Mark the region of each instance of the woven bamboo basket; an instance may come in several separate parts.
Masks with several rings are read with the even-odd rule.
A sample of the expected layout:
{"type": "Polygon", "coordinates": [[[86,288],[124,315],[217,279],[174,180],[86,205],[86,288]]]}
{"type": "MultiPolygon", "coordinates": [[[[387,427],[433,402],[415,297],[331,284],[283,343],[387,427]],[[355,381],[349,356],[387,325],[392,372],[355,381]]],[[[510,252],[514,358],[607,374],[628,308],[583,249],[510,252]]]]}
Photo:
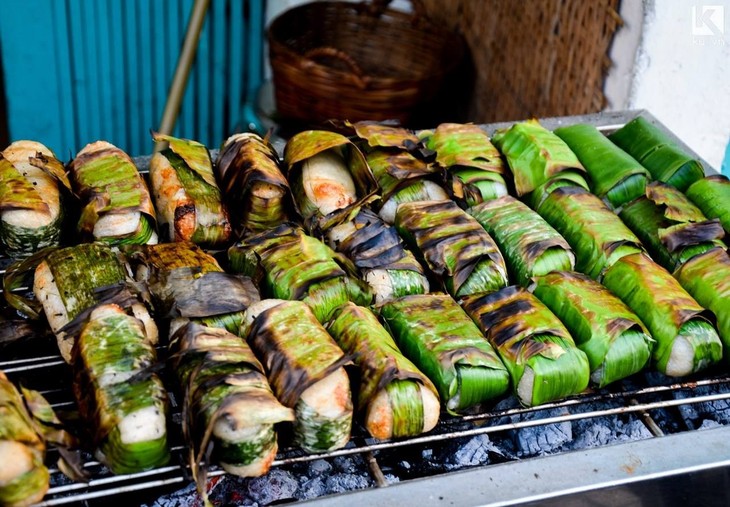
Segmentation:
{"type": "Polygon", "coordinates": [[[422,15],[419,2],[413,2],[414,13],[407,13],[389,8],[386,1],[356,3],[332,1],[322,1],[300,5],[285,12],[274,20],[268,30],[269,51],[278,117],[311,123],[318,123],[329,119],[364,120],[397,120],[406,125],[419,106],[433,98],[440,88],[446,75],[458,65],[464,55],[464,44],[459,36],[434,25],[422,15]]]}

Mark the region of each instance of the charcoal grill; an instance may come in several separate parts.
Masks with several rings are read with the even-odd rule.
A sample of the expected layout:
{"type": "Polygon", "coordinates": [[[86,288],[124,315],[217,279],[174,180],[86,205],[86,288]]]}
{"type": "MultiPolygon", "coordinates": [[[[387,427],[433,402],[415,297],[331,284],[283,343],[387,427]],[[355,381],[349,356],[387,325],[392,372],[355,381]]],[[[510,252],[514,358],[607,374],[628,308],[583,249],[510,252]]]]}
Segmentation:
{"type": "MultiPolygon", "coordinates": [[[[444,417],[431,433],[414,438],[390,441],[374,441],[360,428],[353,428],[353,438],[346,448],[320,455],[309,455],[293,448],[282,447],[272,467],[284,469],[326,459],[357,455],[371,477],[369,489],[321,497],[300,503],[323,506],[417,505],[421,506],[541,504],[548,505],[613,505],[640,504],[648,497],[652,505],[682,504],[727,505],[730,495],[730,421],[730,373],[718,370],[678,381],[651,373],[639,374],[614,386],[538,407],[524,408],[501,402],[487,411],[458,417],[444,417]],[[422,466],[418,461],[431,454],[433,448],[455,449],[459,442],[478,436],[509,440],[522,432],[596,421],[641,421],[644,439],[588,448],[544,449],[530,455],[497,451],[490,464],[456,463],[445,472],[422,466]],[[687,411],[709,408],[728,409],[714,429],[699,429],[682,414],[687,411]],[[406,473],[400,463],[407,454],[415,471],[406,473]],[[687,502],[687,487],[692,491],[693,502],[687,502]],[[396,476],[403,481],[390,485],[396,476]]],[[[88,455],[84,465],[92,479],[87,483],[73,483],[64,478],[54,465],[57,456],[49,450],[52,485],[40,506],[50,506],[126,499],[127,505],[166,494],[191,484],[181,435],[179,407],[173,395],[172,461],[168,466],[141,473],[115,476],[88,455]]],[[[73,408],[69,369],[55,351],[55,338],[46,337],[0,360],[0,367],[13,380],[41,391],[58,410],[73,408]]],[[[627,111],[542,120],[548,129],[579,122],[590,123],[606,132],[614,130],[640,114],[667,131],[652,115],[645,111],[627,111]]],[[[224,476],[223,470],[212,468],[210,478],[224,476]]],[[[484,125],[490,133],[506,124],[484,125]]],[[[141,170],[148,159],[139,159],[141,170]]]]}

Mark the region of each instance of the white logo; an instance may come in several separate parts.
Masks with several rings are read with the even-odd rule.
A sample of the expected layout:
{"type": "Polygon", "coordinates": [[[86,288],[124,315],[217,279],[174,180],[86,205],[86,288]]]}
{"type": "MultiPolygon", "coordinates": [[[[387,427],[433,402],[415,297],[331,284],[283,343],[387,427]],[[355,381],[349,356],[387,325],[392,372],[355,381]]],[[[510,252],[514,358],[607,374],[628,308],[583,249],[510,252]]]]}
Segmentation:
{"type": "Polygon", "coordinates": [[[692,6],[692,34],[695,36],[710,36],[723,37],[725,31],[724,14],[724,6],[720,5],[702,5],[702,6],[692,6]]]}

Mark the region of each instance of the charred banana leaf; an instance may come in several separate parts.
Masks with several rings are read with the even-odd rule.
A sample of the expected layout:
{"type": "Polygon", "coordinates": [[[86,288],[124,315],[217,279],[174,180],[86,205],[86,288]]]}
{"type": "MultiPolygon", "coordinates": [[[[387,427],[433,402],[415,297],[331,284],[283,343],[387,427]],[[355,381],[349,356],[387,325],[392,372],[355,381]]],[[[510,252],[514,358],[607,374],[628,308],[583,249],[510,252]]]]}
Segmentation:
{"type": "Polygon", "coordinates": [[[436,152],[436,162],[446,169],[449,177],[452,197],[463,207],[468,207],[506,195],[508,191],[505,179],[506,169],[499,152],[491,142],[487,133],[477,125],[469,124],[444,123],[438,126],[436,130],[426,138],[428,148],[436,152]]]}
{"type": "Polygon", "coordinates": [[[343,367],[349,360],[320,323],[306,304],[298,301],[262,300],[246,310],[247,338],[251,347],[264,364],[269,382],[280,402],[295,410],[294,434],[296,443],[308,452],[326,452],[343,447],[349,441],[353,412],[349,379],[343,367]]]}
{"type": "Polygon", "coordinates": [[[708,220],[697,207],[692,204],[687,197],[675,188],[660,182],[653,182],[646,187],[646,196],[625,206],[619,216],[636,234],[656,261],[672,273],[685,262],[694,256],[705,252],[718,246],[723,246],[721,239],[724,235],[724,231],[718,219],[708,220]]]}
{"type": "Polygon", "coordinates": [[[261,365],[247,344],[241,338],[222,329],[213,328],[187,321],[172,333],[170,344],[172,363],[183,391],[183,405],[184,431],[190,450],[190,465],[199,484],[206,470],[200,470],[200,464],[205,458],[209,443],[213,443],[213,456],[226,472],[244,477],[254,477],[267,473],[277,452],[277,437],[274,424],[295,419],[293,411],[279,403],[271,390],[261,365]]]}
{"type": "Polygon", "coordinates": [[[231,239],[232,231],[227,210],[223,204],[221,192],[216,182],[209,152],[205,146],[195,141],[154,133],[152,137],[157,142],[168,142],[168,148],[154,155],[150,162],[150,180],[155,199],[155,203],[160,215],[160,228],[163,238],[172,241],[189,241],[212,248],[224,246],[231,239]]]}
{"type": "Polygon", "coordinates": [[[651,173],[652,179],[666,183],[677,188],[681,191],[685,191],[690,185],[704,176],[704,170],[700,161],[687,154],[673,139],[643,117],[639,116],[609,136],[610,140],[634,158],[651,173]]]}
{"type": "Polygon", "coordinates": [[[164,465],[169,459],[166,427],[167,395],[160,378],[149,370],[156,361],[155,348],[147,342],[143,324],[116,305],[101,305],[92,311],[74,347],[75,382],[74,391],[82,417],[90,423],[98,456],[116,474],[134,473],[164,465]]]}
{"type": "Polygon", "coordinates": [[[648,171],[630,155],[615,145],[594,126],[586,124],[577,124],[556,129],[554,133],[563,140],[576,155],[586,170],[590,178],[591,190],[599,197],[607,201],[614,209],[619,208],[635,199],[644,195],[645,188],[651,177],[648,171]]]}
{"type": "Polygon", "coordinates": [[[248,306],[260,299],[256,288],[248,277],[226,273],[212,256],[193,243],[187,242],[176,242],[134,248],[128,256],[136,268],[135,276],[137,281],[145,283],[154,304],[156,317],[167,319],[181,317],[193,319],[212,327],[221,327],[235,334],[239,334],[243,319],[243,313],[248,306]]]}
{"type": "Polygon", "coordinates": [[[698,255],[687,261],[675,272],[675,276],[683,288],[701,305],[715,314],[719,334],[725,348],[725,358],[730,360],[730,306],[730,258],[724,248],[715,248],[705,253],[698,255]]]}
{"type": "Polygon", "coordinates": [[[360,386],[357,398],[357,410],[364,414],[365,426],[373,437],[383,439],[413,436],[432,430],[438,421],[440,409],[438,394],[433,384],[410,360],[403,356],[390,335],[370,310],[348,302],[338,309],[327,329],[343,350],[352,357],[360,372],[360,386]]]}
{"type": "Polygon", "coordinates": [[[716,331],[705,316],[706,312],[682,287],[666,270],[654,263],[646,254],[640,253],[620,258],[606,273],[602,283],[615,294],[639,317],[649,330],[656,343],[653,352],[653,361],[660,372],[670,376],[683,376],[700,371],[720,361],[722,357],[722,344],[716,331]]]}
{"type": "Polygon", "coordinates": [[[505,196],[498,199],[482,203],[467,210],[485,229],[493,237],[504,256],[514,280],[520,285],[526,287],[534,276],[539,276],[558,270],[573,270],[576,258],[566,240],[538,214],[520,201],[510,196],[505,196]]]}
{"type": "Polygon", "coordinates": [[[564,271],[556,272],[537,278],[534,293],[563,323],[570,332],[580,350],[586,354],[589,362],[592,382],[601,387],[636,373],[644,368],[650,359],[654,341],[640,320],[625,304],[602,285],[582,274],[564,271]]]}
{"type": "Polygon", "coordinates": [[[6,255],[14,258],[27,256],[46,247],[59,245],[64,214],[64,196],[61,192],[61,183],[55,175],[37,167],[31,160],[42,158],[63,167],[50,150],[42,144],[32,141],[16,141],[6,148],[0,156],[0,246],[6,255]]]}
{"type": "Polygon", "coordinates": [[[504,260],[494,241],[480,224],[452,201],[439,201],[437,202],[414,202],[400,205],[396,217],[396,227],[401,236],[426,263],[431,270],[442,279],[449,293],[458,298],[468,294],[495,291],[507,285],[507,273],[504,260]]]}
{"type": "Polygon", "coordinates": [[[387,224],[378,216],[366,209],[362,209],[353,220],[334,227],[327,232],[328,242],[331,248],[353,261],[354,265],[360,270],[361,276],[369,286],[375,297],[376,304],[395,298],[411,294],[422,294],[428,292],[429,284],[422,267],[411,252],[405,248],[395,229],[387,224]]]}
{"type": "Polygon", "coordinates": [[[20,394],[4,373],[0,371],[0,504],[9,507],[26,507],[41,501],[49,487],[50,474],[44,463],[46,448],[44,440],[35,428],[33,419],[26,407],[20,394]]]}
{"type": "Polygon", "coordinates": [[[386,303],[379,307],[380,314],[401,351],[434,383],[447,410],[454,414],[503,395],[509,388],[509,374],[492,347],[454,299],[447,295],[439,294],[406,296],[386,303]]]}
{"type": "Polygon", "coordinates": [[[348,261],[334,252],[328,246],[317,239],[307,235],[300,228],[284,224],[278,228],[248,237],[230,248],[227,252],[231,269],[235,271],[251,277],[258,285],[264,297],[304,301],[311,307],[320,322],[326,322],[333,311],[342,304],[350,300],[367,306],[373,299],[367,286],[352,275],[355,267],[346,265],[348,261]],[[341,265],[347,267],[350,275],[341,265]]]}
{"type": "Polygon", "coordinates": [[[298,133],[289,140],[285,147],[284,157],[287,175],[299,213],[304,218],[306,226],[311,233],[318,234],[350,218],[360,207],[376,199],[377,184],[364,156],[356,146],[345,137],[334,132],[312,130],[298,133]]]}
{"type": "Polygon", "coordinates": [[[89,241],[100,240],[116,245],[125,244],[152,244],[158,241],[156,229],[156,215],[147,185],[130,157],[116,146],[104,141],[98,141],[87,145],[77,154],[71,165],[71,172],[76,194],[80,196],[82,209],[78,225],[79,231],[84,239],[89,241]]]}
{"type": "Polygon", "coordinates": [[[268,141],[253,133],[241,133],[229,137],[222,146],[216,164],[217,173],[228,209],[233,220],[238,237],[250,232],[257,232],[275,227],[294,218],[291,190],[282,170],[278,155],[268,141]]]}
{"type": "Polygon", "coordinates": [[[546,183],[555,180],[564,180],[588,190],[588,185],[585,179],[585,170],[576,156],[562,139],[540,125],[535,119],[517,123],[508,129],[497,131],[491,140],[505,157],[513,174],[516,192],[518,197],[527,195],[546,183]]]}
{"type": "Polygon", "coordinates": [[[688,189],[686,195],[703,213],[706,217],[719,219],[726,233],[730,234],[730,180],[726,177],[722,175],[712,175],[699,180],[692,184],[688,189]]]}
{"type": "Polygon", "coordinates": [[[560,187],[549,194],[537,210],[540,215],[561,234],[572,248],[576,257],[576,269],[599,281],[604,271],[623,256],[643,251],[640,241],[608,207],[602,200],[584,189],[572,187],[560,187]]]}
{"type": "Polygon", "coordinates": [[[588,386],[590,373],[588,360],[585,354],[576,347],[570,334],[557,317],[532,294],[517,286],[511,286],[492,294],[471,296],[462,301],[464,309],[476,323],[496,350],[509,371],[514,392],[523,405],[532,406],[556,400],[579,393],[588,386]]]}

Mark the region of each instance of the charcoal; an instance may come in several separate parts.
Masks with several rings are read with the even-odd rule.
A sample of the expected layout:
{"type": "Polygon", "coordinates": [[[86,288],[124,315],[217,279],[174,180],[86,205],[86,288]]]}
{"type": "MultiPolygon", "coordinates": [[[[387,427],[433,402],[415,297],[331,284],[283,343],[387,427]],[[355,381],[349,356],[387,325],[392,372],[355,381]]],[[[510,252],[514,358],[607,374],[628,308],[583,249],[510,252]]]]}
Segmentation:
{"type": "Polygon", "coordinates": [[[575,439],[566,446],[566,450],[571,449],[580,449],[596,447],[610,444],[621,441],[638,440],[652,437],[652,435],[643,423],[637,419],[631,419],[627,422],[622,421],[618,416],[612,416],[579,420],[574,422],[573,432],[575,439]]]}
{"type": "MultiPolygon", "coordinates": [[[[725,425],[730,424],[730,400],[723,399],[709,402],[697,403],[678,406],[678,409],[687,427],[691,429],[698,429],[706,419],[725,425]]],[[[676,399],[685,399],[689,397],[702,396],[716,394],[719,392],[717,386],[701,386],[689,391],[678,391],[673,394],[676,399]]]]}
{"type": "Polygon", "coordinates": [[[354,490],[365,489],[372,486],[371,481],[367,475],[347,473],[335,473],[326,478],[326,490],[327,494],[341,493],[354,490]]]}
{"type": "MultiPolygon", "coordinates": [[[[573,439],[571,422],[563,422],[524,428],[513,432],[513,439],[517,449],[518,457],[532,456],[549,454],[558,450],[573,439]]],[[[563,416],[567,414],[567,410],[562,408],[545,411],[530,412],[512,417],[513,422],[563,416]]]]}
{"type": "Polygon", "coordinates": [[[454,453],[447,463],[447,468],[451,469],[455,469],[468,466],[475,466],[489,463],[489,451],[495,450],[499,451],[491,442],[487,434],[474,436],[470,439],[454,453]]]}
{"type": "Polygon", "coordinates": [[[327,491],[325,481],[322,477],[316,477],[306,481],[301,485],[297,494],[297,498],[301,500],[310,500],[325,495],[327,491]]]}
{"type": "Polygon", "coordinates": [[[385,478],[387,483],[390,485],[400,482],[400,478],[392,474],[384,474],[384,478],[385,478]]]}
{"type": "Polygon", "coordinates": [[[195,485],[191,483],[185,487],[168,495],[162,496],[150,504],[142,504],[142,507],[188,507],[194,505],[199,504],[197,492],[195,485]]]}
{"type": "Polygon", "coordinates": [[[267,475],[253,479],[248,482],[248,497],[259,504],[266,505],[276,501],[295,498],[299,485],[294,475],[287,471],[279,469],[272,469],[267,475]]]}
{"type": "Polygon", "coordinates": [[[398,464],[402,469],[409,470],[410,470],[411,466],[409,462],[407,461],[402,461],[398,464]]]}
{"type": "Polygon", "coordinates": [[[329,473],[333,468],[331,464],[327,461],[322,459],[312,461],[309,465],[308,474],[312,476],[318,476],[329,473]]]}
{"type": "Polygon", "coordinates": [[[716,421],[709,419],[705,419],[702,423],[698,429],[710,429],[719,427],[723,426],[723,425],[716,421]]]}
{"type": "Polygon", "coordinates": [[[366,463],[364,459],[361,455],[357,454],[358,455],[346,456],[339,456],[334,458],[333,461],[334,469],[347,474],[351,474],[366,469],[366,463]]]}

